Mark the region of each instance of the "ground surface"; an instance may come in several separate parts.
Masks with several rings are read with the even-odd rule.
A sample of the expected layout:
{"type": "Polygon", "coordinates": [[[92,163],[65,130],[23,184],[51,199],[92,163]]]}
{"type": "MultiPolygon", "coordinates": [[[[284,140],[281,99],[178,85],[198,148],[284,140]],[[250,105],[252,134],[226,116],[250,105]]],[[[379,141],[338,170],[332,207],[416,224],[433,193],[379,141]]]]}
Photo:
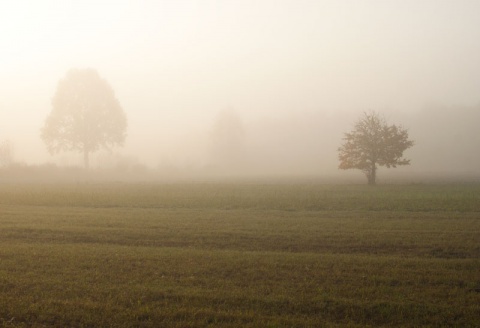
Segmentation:
{"type": "Polygon", "coordinates": [[[94,327],[213,327],[426,326],[480,327],[480,185],[451,185],[340,186],[281,184],[90,184],[60,185],[0,185],[0,327],[94,327]]]}

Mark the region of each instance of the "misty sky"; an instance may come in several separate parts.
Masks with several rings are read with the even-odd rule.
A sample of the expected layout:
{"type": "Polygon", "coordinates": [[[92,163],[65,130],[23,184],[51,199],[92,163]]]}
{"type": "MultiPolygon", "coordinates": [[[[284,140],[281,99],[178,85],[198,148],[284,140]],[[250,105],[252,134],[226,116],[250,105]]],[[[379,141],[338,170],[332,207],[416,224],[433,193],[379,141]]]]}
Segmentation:
{"type": "MultiPolygon", "coordinates": [[[[51,101],[58,82],[70,68],[94,68],[111,84],[128,118],[129,125],[126,145],[120,152],[153,166],[163,162],[187,162],[204,157],[209,130],[220,111],[232,108],[248,128],[258,134],[261,129],[279,129],[292,120],[302,130],[303,124],[314,125],[310,120],[335,118],[331,122],[344,122],[339,131],[344,132],[363,111],[371,109],[384,113],[393,120],[405,113],[413,114],[433,104],[471,106],[480,104],[480,0],[324,1],[320,0],[234,1],[223,0],[107,1],[7,1],[0,1],[0,140],[8,139],[13,142],[17,159],[28,163],[61,162],[62,155],[49,156],[38,134],[51,108],[51,101]]],[[[329,146],[329,156],[336,160],[335,147],[329,146]]],[[[333,133],[332,139],[342,135],[333,133]]]]}

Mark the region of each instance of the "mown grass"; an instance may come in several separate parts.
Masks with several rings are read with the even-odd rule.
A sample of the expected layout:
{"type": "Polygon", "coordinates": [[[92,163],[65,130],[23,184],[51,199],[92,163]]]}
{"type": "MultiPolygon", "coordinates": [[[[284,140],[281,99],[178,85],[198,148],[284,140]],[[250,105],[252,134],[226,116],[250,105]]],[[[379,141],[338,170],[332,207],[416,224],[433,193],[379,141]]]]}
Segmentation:
{"type": "Polygon", "coordinates": [[[379,186],[371,188],[360,185],[347,186],[341,185],[297,184],[210,184],[206,183],[188,184],[113,184],[13,185],[0,186],[0,199],[3,204],[47,206],[100,207],[164,208],[253,209],[304,210],[309,211],[328,210],[343,211],[347,210],[390,211],[480,211],[480,184],[440,185],[411,185],[403,186],[395,185],[379,186]]]}
{"type": "Polygon", "coordinates": [[[480,322],[480,185],[422,185],[365,187],[361,186],[333,186],[298,184],[79,184],[75,185],[0,185],[0,325],[7,327],[94,327],[214,327],[425,326],[479,327],[480,322]]]}

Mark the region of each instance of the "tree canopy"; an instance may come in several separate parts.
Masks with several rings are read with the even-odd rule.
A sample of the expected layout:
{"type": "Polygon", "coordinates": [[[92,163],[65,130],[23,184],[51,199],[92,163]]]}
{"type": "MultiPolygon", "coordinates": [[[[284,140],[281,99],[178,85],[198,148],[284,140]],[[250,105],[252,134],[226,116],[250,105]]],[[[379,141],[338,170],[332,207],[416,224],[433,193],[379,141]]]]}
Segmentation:
{"type": "Polygon", "coordinates": [[[41,131],[41,136],[51,154],[61,151],[77,151],[83,153],[85,168],[89,167],[89,154],[103,148],[110,148],[123,145],[126,135],[127,120],[124,112],[116,98],[113,90],[106,80],[100,77],[95,69],[70,69],[64,78],[59,81],[55,94],[52,100],[52,110],[47,118],[44,126],[41,131]]]}
{"type": "Polygon", "coordinates": [[[353,130],[345,135],[343,139],[344,143],[338,148],[340,162],[339,169],[358,169],[364,172],[370,185],[376,185],[377,166],[384,166],[388,168],[400,165],[410,165],[410,160],[403,158],[403,152],[414,145],[414,142],[408,139],[408,131],[400,126],[392,125],[388,125],[385,119],[381,117],[375,112],[370,113],[364,113],[364,116],[356,122],[353,130]]]}

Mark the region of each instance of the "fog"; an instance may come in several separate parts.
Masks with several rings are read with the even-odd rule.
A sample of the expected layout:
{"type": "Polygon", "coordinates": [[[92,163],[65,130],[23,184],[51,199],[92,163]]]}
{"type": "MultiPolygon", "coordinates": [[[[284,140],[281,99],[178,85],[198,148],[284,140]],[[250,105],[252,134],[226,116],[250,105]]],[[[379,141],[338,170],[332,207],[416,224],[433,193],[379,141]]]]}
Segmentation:
{"type": "MultiPolygon", "coordinates": [[[[392,169],[388,173],[402,177],[425,174],[480,176],[480,2],[475,0],[444,1],[438,0],[410,1],[350,1],[294,0],[262,1],[167,0],[159,1],[1,1],[0,9],[0,142],[8,142],[14,162],[34,166],[53,164],[59,167],[82,166],[82,154],[67,152],[50,156],[39,134],[52,107],[51,101],[59,82],[70,68],[94,68],[112,87],[129,121],[125,146],[92,154],[90,166],[98,168],[128,166],[172,174],[200,174],[361,176],[360,172],[338,171],[337,151],[343,136],[365,111],[378,111],[389,122],[407,127],[416,145],[403,154],[412,161],[410,166],[392,169]]],[[[381,169],[379,176],[387,176],[387,169],[381,169]]]]}

